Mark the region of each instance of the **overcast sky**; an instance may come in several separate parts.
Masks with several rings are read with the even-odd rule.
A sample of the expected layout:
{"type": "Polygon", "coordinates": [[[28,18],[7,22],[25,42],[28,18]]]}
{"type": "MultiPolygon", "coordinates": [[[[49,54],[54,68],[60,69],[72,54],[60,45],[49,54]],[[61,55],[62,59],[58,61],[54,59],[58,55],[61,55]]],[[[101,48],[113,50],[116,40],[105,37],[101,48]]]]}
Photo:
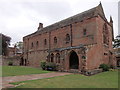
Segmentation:
{"type": "MultiPolygon", "coordinates": [[[[98,0],[1,0],[0,3],[0,29],[2,33],[11,37],[12,38],[11,42],[14,43],[22,40],[23,37],[36,31],[38,27],[39,23],[39,22],[43,23],[44,27],[59,21],[74,15],[97,6],[101,2],[98,0]]],[[[118,35],[118,0],[101,0],[102,5],[107,19],[109,22],[110,14],[113,18],[114,26],[114,36],[118,35]]]]}

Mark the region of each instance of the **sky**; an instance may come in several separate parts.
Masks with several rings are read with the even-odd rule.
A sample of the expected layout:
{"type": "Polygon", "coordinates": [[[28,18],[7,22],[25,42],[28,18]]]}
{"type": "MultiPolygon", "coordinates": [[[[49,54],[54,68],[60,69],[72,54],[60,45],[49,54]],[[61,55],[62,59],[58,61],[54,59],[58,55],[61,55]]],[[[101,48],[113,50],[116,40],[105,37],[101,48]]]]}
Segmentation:
{"type": "MultiPolygon", "coordinates": [[[[118,7],[118,28],[120,28],[120,2],[119,0],[118,7]]],[[[118,29],[118,34],[120,34],[120,29],[118,29]]]]}
{"type": "MultiPolygon", "coordinates": [[[[11,43],[11,45],[19,41],[22,41],[23,37],[37,31],[37,30],[39,23],[43,23],[44,28],[45,27],[61,20],[65,19],[69,17],[85,11],[97,6],[100,2],[100,0],[0,0],[0,32],[12,38],[11,43]]],[[[118,34],[118,0],[101,0],[102,5],[104,10],[105,15],[108,21],[110,20],[110,16],[112,16],[113,20],[114,28],[114,36],[117,36],[118,34]]]]}

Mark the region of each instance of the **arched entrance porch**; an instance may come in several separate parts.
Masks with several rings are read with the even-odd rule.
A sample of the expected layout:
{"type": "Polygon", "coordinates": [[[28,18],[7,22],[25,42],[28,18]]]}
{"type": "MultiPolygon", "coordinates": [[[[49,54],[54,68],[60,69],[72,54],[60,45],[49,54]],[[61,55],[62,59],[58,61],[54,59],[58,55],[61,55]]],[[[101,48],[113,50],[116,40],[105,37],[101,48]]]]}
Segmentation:
{"type": "Polygon", "coordinates": [[[69,68],[72,69],[79,69],[79,59],[77,53],[75,51],[71,51],[70,53],[69,60],[69,68]]]}

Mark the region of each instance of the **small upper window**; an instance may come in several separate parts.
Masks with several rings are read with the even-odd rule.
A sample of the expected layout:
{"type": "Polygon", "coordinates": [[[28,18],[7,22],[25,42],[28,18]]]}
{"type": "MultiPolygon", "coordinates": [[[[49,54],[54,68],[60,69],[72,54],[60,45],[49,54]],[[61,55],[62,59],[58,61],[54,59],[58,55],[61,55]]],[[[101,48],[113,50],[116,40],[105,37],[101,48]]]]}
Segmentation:
{"type": "Polygon", "coordinates": [[[44,39],[44,45],[47,45],[47,41],[48,40],[44,39]]]}
{"type": "Polygon", "coordinates": [[[109,35],[108,28],[106,23],[104,23],[103,28],[103,43],[109,45],[109,35]]]}
{"type": "Polygon", "coordinates": [[[66,43],[69,43],[70,41],[70,35],[68,34],[66,34],[66,43]]]}
{"type": "Polygon", "coordinates": [[[33,41],[31,44],[31,48],[35,47],[34,46],[33,41]]]}
{"type": "Polygon", "coordinates": [[[54,38],[54,42],[56,45],[57,41],[57,38],[55,36],[54,38]]]}
{"type": "Polygon", "coordinates": [[[39,43],[39,42],[37,40],[36,45],[37,47],[39,43]]]}
{"type": "Polygon", "coordinates": [[[103,29],[104,30],[108,30],[107,24],[105,23],[104,22],[103,29]]]}
{"type": "Polygon", "coordinates": [[[85,28],[83,31],[83,35],[86,35],[87,34],[87,30],[85,28]]]}

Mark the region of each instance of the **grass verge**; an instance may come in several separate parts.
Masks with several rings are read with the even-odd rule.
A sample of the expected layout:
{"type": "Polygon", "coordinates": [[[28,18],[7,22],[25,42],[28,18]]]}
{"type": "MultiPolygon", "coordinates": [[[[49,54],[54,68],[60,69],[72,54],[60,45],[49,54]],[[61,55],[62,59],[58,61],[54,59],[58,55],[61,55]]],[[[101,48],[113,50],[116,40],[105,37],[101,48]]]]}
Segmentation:
{"type": "Polygon", "coordinates": [[[118,71],[107,71],[109,72],[105,72],[91,76],[85,76],[80,74],[76,74],[61,76],[51,78],[43,79],[34,80],[26,81],[12,83],[12,84],[17,85],[21,84],[20,85],[20,86],[15,87],[18,88],[118,88],[118,71]]]}
{"type": "Polygon", "coordinates": [[[49,71],[45,71],[38,68],[27,67],[23,66],[2,66],[2,75],[3,77],[8,76],[12,76],[23,75],[36,74],[49,73],[51,72],[49,71]]]}

